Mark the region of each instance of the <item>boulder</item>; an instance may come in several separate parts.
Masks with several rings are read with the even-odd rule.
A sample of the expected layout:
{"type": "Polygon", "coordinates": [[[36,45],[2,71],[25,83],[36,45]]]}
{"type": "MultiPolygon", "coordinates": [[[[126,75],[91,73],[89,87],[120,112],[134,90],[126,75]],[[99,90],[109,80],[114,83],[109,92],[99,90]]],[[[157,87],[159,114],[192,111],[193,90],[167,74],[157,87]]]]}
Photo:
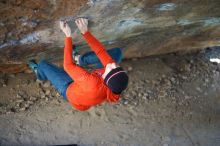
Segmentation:
{"type": "Polygon", "coordinates": [[[220,45],[220,0],[183,0],[181,1],[175,0],[168,2],[160,0],[147,0],[143,1],[137,0],[84,0],[78,1],[74,0],[70,1],[38,0],[39,1],[29,0],[30,1],[22,0],[10,1],[2,0],[0,3],[0,27],[0,72],[18,72],[26,70],[25,62],[29,59],[34,58],[38,60],[43,59],[49,59],[54,62],[62,62],[63,58],[63,49],[64,35],[60,30],[58,24],[58,20],[67,20],[72,29],[73,41],[80,49],[80,53],[84,53],[90,49],[77,29],[73,21],[76,17],[81,16],[87,17],[90,22],[89,26],[92,33],[105,45],[107,49],[114,47],[118,47],[122,48],[125,58],[143,57],[151,55],[156,55],[179,51],[187,52],[206,48],[212,46],[216,46],[220,45]]]}

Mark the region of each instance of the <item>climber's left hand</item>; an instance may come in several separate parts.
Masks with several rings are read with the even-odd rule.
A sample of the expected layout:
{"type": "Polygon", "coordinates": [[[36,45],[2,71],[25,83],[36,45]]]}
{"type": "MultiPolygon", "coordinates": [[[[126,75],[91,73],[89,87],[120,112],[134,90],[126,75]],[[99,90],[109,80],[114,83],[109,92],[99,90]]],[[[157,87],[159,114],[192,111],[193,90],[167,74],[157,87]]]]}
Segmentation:
{"type": "Polygon", "coordinates": [[[65,33],[66,37],[71,37],[71,30],[67,22],[64,21],[60,21],[60,29],[65,33]]]}

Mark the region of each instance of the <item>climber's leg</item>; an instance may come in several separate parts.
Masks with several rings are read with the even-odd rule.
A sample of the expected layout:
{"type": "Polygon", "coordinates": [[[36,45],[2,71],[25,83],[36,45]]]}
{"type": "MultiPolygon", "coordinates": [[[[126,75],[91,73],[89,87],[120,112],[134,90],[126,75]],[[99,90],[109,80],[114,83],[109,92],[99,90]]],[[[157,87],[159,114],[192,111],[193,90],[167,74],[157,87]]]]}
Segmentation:
{"type": "MultiPolygon", "coordinates": [[[[95,64],[95,68],[94,66],[95,69],[102,68],[103,68],[103,66],[99,59],[93,51],[89,52],[88,52],[80,56],[79,61],[79,65],[82,66],[86,66],[90,65],[95,64]]],[[[106,51],[109,53],[109,54],[116,62],[118,65],[121,61],[123,56],[122,51],[120,48],[113,48],[106,51]]]]}
{"type": "Polygon", "coordinates": [[[70,83],[74,82],[73,81],[69,76],[63,69],[56,66],[44,60],[43,60],[38,64],[37,73],[37,78],[40,80],[49,80],[52,84],[57,90],[64,98],[67,101],[66,90],[70,83]]]}

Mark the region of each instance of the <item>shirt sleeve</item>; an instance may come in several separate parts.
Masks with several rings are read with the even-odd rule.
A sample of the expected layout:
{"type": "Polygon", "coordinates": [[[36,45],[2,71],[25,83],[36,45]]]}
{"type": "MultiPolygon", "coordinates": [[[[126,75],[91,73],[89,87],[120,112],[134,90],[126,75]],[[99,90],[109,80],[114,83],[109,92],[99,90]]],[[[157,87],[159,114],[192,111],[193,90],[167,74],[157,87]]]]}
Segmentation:
{"type": "Polygon", "coordinates": [[[72,37],[66,37],[65,39],[64,56],[64,69],[67,73],[73,80],[77,82],[85,80],[89,75],[89,73],[87,72],[82,68],[73,63],[72,58],[72,37]]]}
{"type": "Polygon", "coordinates": [[[115,62],[108,53],[103,45],[88,31],[84,34],[83,35],[83,36],[91,48],[93,50],[100,60],[104,67],[109,63],[111,63],[115,62]]]}

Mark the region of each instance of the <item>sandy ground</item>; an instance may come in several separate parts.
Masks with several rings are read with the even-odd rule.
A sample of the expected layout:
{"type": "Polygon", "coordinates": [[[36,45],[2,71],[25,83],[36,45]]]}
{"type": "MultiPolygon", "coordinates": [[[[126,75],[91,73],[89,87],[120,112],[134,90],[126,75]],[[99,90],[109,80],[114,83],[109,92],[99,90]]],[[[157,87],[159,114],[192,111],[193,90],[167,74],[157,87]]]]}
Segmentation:
{"type": "Polygon", "coordinates": [[[66,145],[70,144],[87,145],[98,145],[116,146],[124,145],[141,146],[145,145],[150,146],[220,146],[220,89],[220,65],[209,62],[205,57],[204,51],[190,55],[180,55],[174,54],[140,59],[124,60],[122,66],[128,70],[130,78],[129,86],[118,104],[112,104],[104,103],[85,112],[79,112],[73,109],[70,104],[62,100],[62,99],[48,82],[42,82],[36,81],[34,74],[1,74],[0,83],[0,113],[0,145],[66,145]]]}

